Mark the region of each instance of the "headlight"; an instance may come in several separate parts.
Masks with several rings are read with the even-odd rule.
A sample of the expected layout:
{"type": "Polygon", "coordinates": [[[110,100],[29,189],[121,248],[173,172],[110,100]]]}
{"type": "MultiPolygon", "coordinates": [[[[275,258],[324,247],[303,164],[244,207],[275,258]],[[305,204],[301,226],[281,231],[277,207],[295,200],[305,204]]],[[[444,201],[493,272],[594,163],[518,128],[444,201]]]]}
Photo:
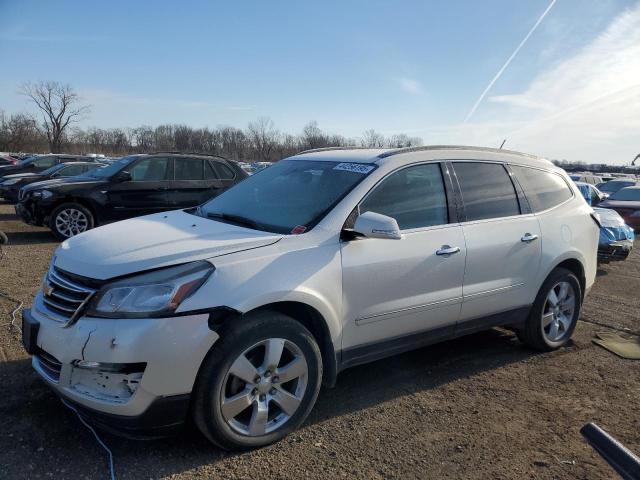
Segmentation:
{"type": "Polygon", "coordinates": [[[32,193],[32,197],[37,198],[47,199],[52,197],[53,195],[54,194],[50,191],[46,190],[41,190],[37,191],[33,191],[32,193]]]}
{"type": "Polygon", "coordinates": [[[139,318],[159,316],[173,314],[180,304],[201,287],[215,269],[208,261],[198,261],[173,267],[165,268],[117,281],[106,285],[100,289],[91,302],[87,312],[88,316],[115,318],[139,318]]]}
{"type": "Polygon", "coordinates": [[[2,182],[0,182],[0,184],[7,186],[9,185],[13,185],[19,182],[21,180],[17,178],[13,179],[8,179],[2,182]]]}

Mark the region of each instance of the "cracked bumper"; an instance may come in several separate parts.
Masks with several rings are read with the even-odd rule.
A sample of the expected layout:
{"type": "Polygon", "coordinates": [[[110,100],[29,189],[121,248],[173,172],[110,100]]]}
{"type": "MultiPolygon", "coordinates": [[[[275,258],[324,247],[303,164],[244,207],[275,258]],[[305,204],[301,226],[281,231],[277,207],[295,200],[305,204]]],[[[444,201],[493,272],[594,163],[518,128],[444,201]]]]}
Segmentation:
{"type": "MultiPolygon", "coordinates": [[[[208,313],[165,318],[143,319],[109,319],[82,317],[72,326],[64,328],[62,323],[49,316],[38,294],[31,310],[24,310],[25,325],[28,318],[38,326],[34,341],[33,368],[57,394],[76,405],[83,415],[91,419],[101,419],[98,424],[119,423],[128,417],[134,424],[135,417],[148,418],[149,408],[153,412],[171,397],[188,397],[193,387],[198,370],[205,356],[219,336],[208,328],[208,313]],[[131,384],[131,374],[94,370],[90,372],[76,365],[78,360],[115,364],[145,364],[142,374],[131,384]]],[[[150,417],[162,420],[164,416],[154,413],[150,417]]],[[[169,423],[176,423],[174,418],[169,423]]]]}

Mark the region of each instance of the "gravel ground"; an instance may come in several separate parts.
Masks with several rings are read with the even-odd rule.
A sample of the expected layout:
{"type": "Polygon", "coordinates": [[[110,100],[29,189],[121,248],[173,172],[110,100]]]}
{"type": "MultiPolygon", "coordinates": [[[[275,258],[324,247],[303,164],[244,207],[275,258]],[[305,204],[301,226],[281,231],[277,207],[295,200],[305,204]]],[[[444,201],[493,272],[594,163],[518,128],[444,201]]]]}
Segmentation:
{"type": "MultiPolygon", "coordinates": [[[[596,422],[636,452],[640,454],[640,363],[619,358],[590,343],[594,332],[613,328],[640,331],[640,256],[637,250],[626,262],[603,266],[586,304],[571,345],[557,352],[542,354],[527,350],[508,332],[497,329],[409,353],[342,372],[335,389],[324,389],[310,418],[300,430],[274,446],[242,454],[228,454],[209,445],[200,434],[192,429],[177,437],[155,441],[131,441],[104,434],[103,438],[113,451],[118,478],[433,478],[613,478],[613,472],[582,439],[578,429],[588,421],[596,422]]],[[[16,331],[9,329],[11,303],[0,299],[0,379],[3,388],[0,406],[0,478],[108,478],[107,457],[92,436],[33,373],[16,331]]],[[[8,234],[11,244],[4,248],[5,257],[0,262],[0,290],[29,304],[57,244],[46,230],[27,226],[17,220],[10,205],[0,205],[0,229],[8,234]]]]}

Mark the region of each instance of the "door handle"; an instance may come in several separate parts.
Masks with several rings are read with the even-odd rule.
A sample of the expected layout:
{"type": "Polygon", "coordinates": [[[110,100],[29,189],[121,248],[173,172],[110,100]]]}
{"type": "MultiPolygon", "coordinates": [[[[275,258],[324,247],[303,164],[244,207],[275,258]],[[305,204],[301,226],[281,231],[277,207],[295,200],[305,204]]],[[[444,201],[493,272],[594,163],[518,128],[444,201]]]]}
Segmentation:
{"type": "Polygon", "coordinates": [[[536,234],[534,234],[526,233],[521,239],[522,242],[528,243],[538,239],[538,235],[536,234]]]}
{"type": "Polygon", "coordinates": [[[460,248],[458,247],[452,247],[448,245],[443,245],[440,249],[436,251],[436,255],[443,256],[454,254],[460,252],[460,248]]]}

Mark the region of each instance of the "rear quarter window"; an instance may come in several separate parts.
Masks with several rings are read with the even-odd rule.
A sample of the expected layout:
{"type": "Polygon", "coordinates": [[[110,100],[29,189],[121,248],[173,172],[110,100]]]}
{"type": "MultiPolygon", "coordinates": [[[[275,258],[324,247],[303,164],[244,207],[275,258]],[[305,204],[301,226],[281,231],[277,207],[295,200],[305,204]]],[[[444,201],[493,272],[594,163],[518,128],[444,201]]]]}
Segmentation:
{"type": "Polygon", "coordinates": [[[511,167],[523,189],[528,200],[534,212],[539,212],[556,206],[572,198],[573,192],[565,180],[558,174],[534,168],[519,166],[511,166],[511,167]]]}

